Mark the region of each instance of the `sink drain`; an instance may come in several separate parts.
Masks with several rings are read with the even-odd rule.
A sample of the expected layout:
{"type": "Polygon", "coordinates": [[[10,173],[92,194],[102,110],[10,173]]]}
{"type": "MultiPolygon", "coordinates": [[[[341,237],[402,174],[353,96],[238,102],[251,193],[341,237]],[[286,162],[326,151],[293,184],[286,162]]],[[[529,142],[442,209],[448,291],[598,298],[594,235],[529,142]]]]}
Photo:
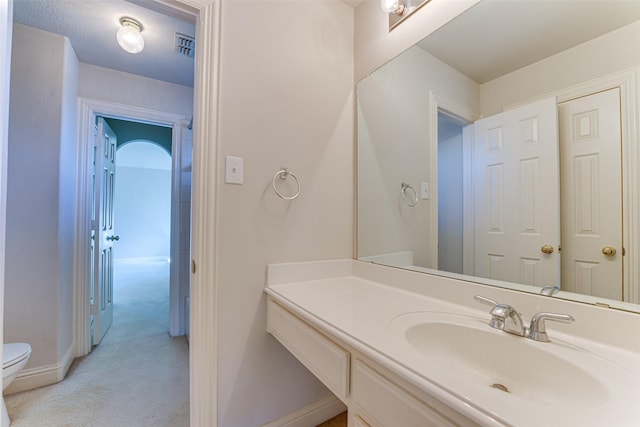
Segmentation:
{"type": "Polygon", "coordinates": [[[498,383],[493,383],[495,384],[491,384],[490,387],[494,388],[507,393],[510,393],[509,389],[507,387],[502,384],[498,383]]]}

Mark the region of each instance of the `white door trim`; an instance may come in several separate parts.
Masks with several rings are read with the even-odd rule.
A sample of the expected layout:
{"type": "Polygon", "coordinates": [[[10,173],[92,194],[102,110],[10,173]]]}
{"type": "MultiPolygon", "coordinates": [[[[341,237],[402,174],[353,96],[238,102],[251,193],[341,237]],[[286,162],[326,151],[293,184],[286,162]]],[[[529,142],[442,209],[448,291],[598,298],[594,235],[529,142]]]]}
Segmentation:
{"type": "MultiPolygon", "coordinates": [[[[172,127],[172,202],[171,229],[171,257],[178,261],[178,234],[179,220],[176,207],[180,186],[179,166],[175,166],[181,151],[181,132],[184,116],[104,101],[78,97],[79,127],[76,154],[77,177],[76,182],[75,220],[74,263],[74,347],[76,357],[85,355],[91,351],[90,324],[89,281],[91,256],[87,248],[91,238],[91,172],[94,126],[96,116],[131,119],[152,124],[167,125],[172,127]]],[[[170,316],[170,334],[179,329],[179,288],[174,269],[180,263],[174,262],[171,267],[170,316]]]]}
{"type": "Polygon", "coordinates": [[[209,0],[156,0],[156,3],[196,16],[196,39],[194,99],[192,188],[191,256],[194,268],[191,277],[190,308],[190,426],[217,426],[217,403],[218,307],[216,266],[217,228],[218,145],[219,112],[218,108],[220,63],[221,1],[209,0]]]}
{"type": "Polygon", "coordinates": [[[621,120],[623,163],[623,237],[625,251],[623,279],[624,285],[623,295],[625,302],[640,303],[640,171],[637,170],[640,165],[640,150],[637,145],[638,131],[638,96],[637,82],[640,75],[640,67],[636,67],[608,75],[508,106],[504,109],[511,109],[550,96],[556,96],[559,103],[614,88],[620,88],[621,104],[621,120]]]}

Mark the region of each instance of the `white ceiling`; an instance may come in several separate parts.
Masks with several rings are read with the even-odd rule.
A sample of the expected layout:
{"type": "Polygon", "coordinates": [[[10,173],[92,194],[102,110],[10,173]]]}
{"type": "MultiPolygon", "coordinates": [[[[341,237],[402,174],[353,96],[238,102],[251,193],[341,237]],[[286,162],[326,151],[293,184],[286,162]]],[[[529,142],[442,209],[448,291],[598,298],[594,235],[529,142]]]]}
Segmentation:
{"type": "MultiPolygon", "coordinates": [[[[483,83],[570,48],[640,19],[640,0],[486,0],[479,3],[419,43],[420,47],[477,82],[483,83]]],[[[639,40],[629,42],[640,45],[639,40]]]]}
{"type": "Polygon", "coordinates": [[[191,37],[195,36],[195,25],[187,18],[179,15],[169,16],[142,6],[153,4],[147,0],[14,0],[14,21],[26,25],[69,37],[78,59],[82,62],[122,71],[186,86],[193,87],[194,69],[194,59],[174,53],[174,33],[177,32],[191,37]],[[145,48],[141,53],[131,54],[121,50],[116,41],[116,32],[120,26],[119,19],[125,15],[137,19],[143,26],[142,34],[145,40],[145,48]]]}

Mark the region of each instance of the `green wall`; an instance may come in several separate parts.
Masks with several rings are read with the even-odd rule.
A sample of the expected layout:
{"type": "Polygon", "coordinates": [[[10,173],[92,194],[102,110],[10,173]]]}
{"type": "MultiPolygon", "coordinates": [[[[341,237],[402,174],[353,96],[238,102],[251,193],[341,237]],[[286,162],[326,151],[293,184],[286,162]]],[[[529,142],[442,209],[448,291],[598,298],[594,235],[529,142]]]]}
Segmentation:
{"type": "Polygon", "coordinates": [[[172,128],[163,126],[146,124],[111,118],[104,118],[115,133],[117,137],[117,146],[118,148],[127,143],[134,140],[146,140],[157,144],[167,151],[170,156],[172,153],[172,128]]]}

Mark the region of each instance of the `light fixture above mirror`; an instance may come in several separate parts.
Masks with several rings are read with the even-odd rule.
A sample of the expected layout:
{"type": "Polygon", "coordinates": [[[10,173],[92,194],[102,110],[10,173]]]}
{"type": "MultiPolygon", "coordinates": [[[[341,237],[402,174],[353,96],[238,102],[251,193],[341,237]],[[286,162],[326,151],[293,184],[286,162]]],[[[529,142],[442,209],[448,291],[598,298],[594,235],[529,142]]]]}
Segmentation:
{"type": "Polygon", "coordinates": [[[389,31],[396,27],[399,23],[403,21],[409,16],[431,0],[380,0],[382,10],[389,15],[389,31]]]}
{"type": "Polygon", "coordinates": [[[141,33],[143,28],[139,21],[129,17],[122,17],[120,20],[121,27],[117,32],[117,41],[121,48],[126,51],[133,54],[141,52],[144,48],[144,39],[141,33]]]}
{"type": "Polygon", "coordinates": [[[405,12],[405,7],[400,0],[381,0],[381,6],[383,10],[388,13],[392,13],[400,16],[405,12]]]}

